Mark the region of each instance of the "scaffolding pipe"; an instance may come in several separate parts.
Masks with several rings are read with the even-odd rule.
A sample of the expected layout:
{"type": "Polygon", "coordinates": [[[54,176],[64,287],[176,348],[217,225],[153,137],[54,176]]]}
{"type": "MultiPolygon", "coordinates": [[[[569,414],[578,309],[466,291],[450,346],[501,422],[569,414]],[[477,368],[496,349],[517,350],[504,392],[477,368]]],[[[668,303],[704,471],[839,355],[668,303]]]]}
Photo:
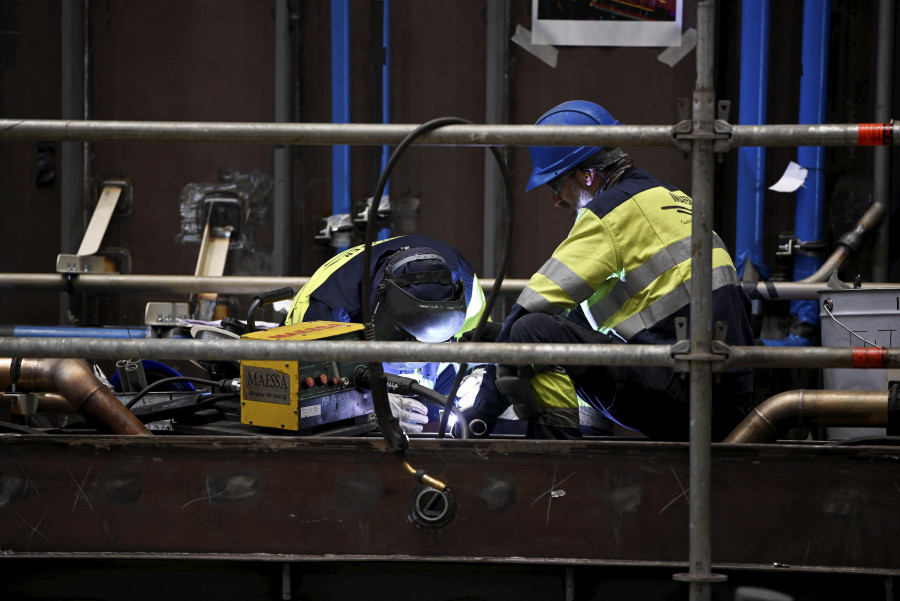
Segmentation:
{"type": "MultiPolygon", "coordinates": [[[[876,65],[875,119],[889,119],[892,108],[894,79],[893,75],[894,61],[896,0],[880,0],[878,6],[878,31],[876,65]]],[[[882,206],[887,206],[890,198],[891,180],[891,151],[887,148],[875,148],[874,152],[873,179],[873,202],[882,206]]],[[[880,282],[887,281],[889,276],[890,220],[889,218],[882,221],[876,233],[873,250],[872,280],[880,282]]]]}
{"type": "MultiPolygon", "coordinates": [[[[132,275],[106,274],[81,274],[71,278],[65,274],[0,274],[0,292],[23,291],[65,291],[70,290],[74,293],[86,292],[123,293],[176,293],[215,292],[221,294],[241,294],[256,295],[263,291],[274,290],[287,287],[298,290],[309,281],[309,277],[227,276],[132,275]]],[[[504,279],[501,284],[501,294],[517,294],[523,290],[528,280],[522,279],[504,279]]],[[[486,293],[493,289],[495,279],[478,279],[486,293]]]]}
{"type": "Polygon", "coordinates": [[[775,440],[779,434],[793,427],[818,426],[888,426],[892,418],[888,391],[828,390],[795,390],[784,392],[769,398],[757,407],[724,439],[724,443],[761,443],[775,440]]]}
{"type": "MultiPolygon", "coordinates": [[[[74,293],[94,292],[113,293],[169,293],[188,294],[202,292],[241,295],[256,295],[262,291],[273,290],[288,287],[298,290],[307,283],[309,277],[144,275],[96,274],[83,274],[70,278],[64,274],[41,274],[12,273],[0,275],[0,292],[21,292],[40,291],[63,292],[70,289],[74,293]]],[[[819,292],[826,288],[823,284],[816,282],[788,282],[767,281],[763,282],[744,282],[743,287],[752,300],[817,300],[819,292]]],[[[504,279],[501,284],[501,295],[518,295],[527,283],[527,279],[504,279]]],[[[900,283],[878,283],[862,282],[863,288],[900,288],[900,283]]],[[[478,279],[487,294],[493,289],[495,279],[478,279]]]]}
{"type": "MultiPolygon", "coordinates": [[[[711,414],[712,384],[711,365],[709,361],[698,360],[690,362],[690,447],[689,452],[691,501],[689,505],[689,573],[674,575],[677,580],[688,582],[690,601],[709,601],[711,582],[722,579],[711,573],[711,414]]],[[[700,136],[692,141],[692,180],[691,265],[690,349],[692,355],[707,356],[711,354],[712,288],[712,242],[714,167],[713,141],[700,136]]],[[[696,84],[693,99],[692,131],[702,136],[714,130],[715,94],[713,86],[713,24],[715,3],[702,0],[697,6],[696,84]]]]}
{"type": "Polygon", "coordinates": [[[716,150],[721,152],[737,146],[749,146],[794,147],[807,145],[832,146],[871,146],[894,145],[900,143],[896,137],[900,131],[900,124],[892,122],[888,123],[849,124],[737,125],[729,126],[730,138],[727,143],[717,143],[716,150]]]}
{"type": "Polygon", "coordinates": [[[122,357],[177,360],[232,360],[377,361],[463,362],[473,364],[499,363],[504,364],[623,365],[666,366],[687,369],[687,362],[709,361],[715,374],[739,367],[798,368],[834,368],[885,369],[900,368],[900,348],[875,348],[728,346],[716,342],[710,355],[691,355],[680,345],[614,345],[491,343],[435,343],[367,341],[292,341],[244,339],[90,338],[0,337],[0,356],[85,358],[118,360],[122,357]]]}
{"type": "Polygon", "coordinates": [[[758,345],[750,347],[734,346],[723,348],[722,352],[728,355],[724,362],[714,364],[713,371],[726,371],[731,368],[740,367],[755,367],[777,369],[813,369],[836,368],[875,369],[895,368],[900,366],[900,349],[863,347],[799,347],[758,345]]]}
{"type": "MultiPolygon", "coordinates": [[[[732,125],[717,120],[715,134],[676,133],[674,125],[565,126],[507,125],[449,125],[419,137],[412,143],[417,145],[508,146],[554,145],[621,146],[641,147],[670,146],[681,149],[680,142],[702,137],[715,141],[715,152],[726,152],[736,146],[775,146],[794,147],[804,145],[840,146],[864,146],[900,144],[900,123],[870,124],[732,125]]],[[[420,124],[241,123],[204,122],[90,121],[21,119],[0,119],[0,141],[45,140],[103,142],[116,141],[147,141],[317,145],[349,144],[354,145],[397,145],[420,124]]]]}
{"type": "Polygon", "coordinates": [[[407,361],[473,363],[542,363],[584,365],[674,365],[673,348],[667,345],[620,345],[453,343],[442,344],[411,342],[361,341],[299,341],[207,338],[197,339],[146,338],[138,339],[110,338],[90,338],[0,337],[0,356],[41,357],[70,357],[100,359],[118,359],[125,357],[177,360],[279,360],[288,359],[306,361],[407,361]]]}

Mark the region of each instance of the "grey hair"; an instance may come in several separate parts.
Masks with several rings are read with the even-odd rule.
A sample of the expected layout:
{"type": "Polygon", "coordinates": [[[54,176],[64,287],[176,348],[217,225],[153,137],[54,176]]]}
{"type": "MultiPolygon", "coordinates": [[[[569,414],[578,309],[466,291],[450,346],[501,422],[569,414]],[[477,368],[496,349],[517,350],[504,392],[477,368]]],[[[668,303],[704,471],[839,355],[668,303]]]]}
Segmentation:
{"type": "Polygon", "coordinates": [[[628,154],[623,151],[620,147],[604,147],[583,161],[578,165],[578,169],[595,169],[602,170],[612,165],[622,159],[628,157],[628,154]]]}

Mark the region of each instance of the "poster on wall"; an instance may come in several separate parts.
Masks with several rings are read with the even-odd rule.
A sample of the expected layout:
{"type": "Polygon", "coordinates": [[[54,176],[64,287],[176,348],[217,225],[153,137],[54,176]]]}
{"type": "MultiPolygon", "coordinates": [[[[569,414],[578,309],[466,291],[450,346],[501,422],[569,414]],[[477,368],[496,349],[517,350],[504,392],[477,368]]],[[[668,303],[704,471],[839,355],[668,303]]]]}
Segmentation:
{"type": "Polygon", "coordinates": [[[680,46],[681,34],[683,0],[532,0],[532,43],[559,46],[680,46]]]}

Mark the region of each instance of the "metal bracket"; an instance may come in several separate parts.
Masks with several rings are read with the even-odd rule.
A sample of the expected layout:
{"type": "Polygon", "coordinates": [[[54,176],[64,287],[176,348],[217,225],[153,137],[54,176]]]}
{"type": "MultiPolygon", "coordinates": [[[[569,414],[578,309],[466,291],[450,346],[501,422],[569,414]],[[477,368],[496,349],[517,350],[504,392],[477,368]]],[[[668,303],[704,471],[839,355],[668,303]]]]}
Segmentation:
{"type": "Polygon", "coordinates": [[[695,132],[688,111],[688,99],[680,98],[678,105],[678,113],[679,121],[672,129],[673,145],[687,154],[691,151],[691,140],[712,140],[714,153],[724,153],[730,151],[733,146],[732,134],[733,130],[732,126],[728,121],[731,104],[731,100],[718,100],[717,105],[717,118],[713,124],[712,132],[695,132]]]}
{"type": "Polygon", "coordinates": [[[727,323],[723,321],[715,321],[714,336],[714,340],[719,341],[724,343],[726,341],[727,333],[727,323]]]}
{"type": "Polygon", "coordinates": [[[690,371],[690,366],[688,361],[683,358],[690,354],[691,347],[689,338],[688,321],[686,317],[676,317],[674,321],[677,342],[671,348],[670,356],[675,362],[674,371],[678,373],[686,373],[690,371]]]}
{"type": "Polygon", "coordinates": [[[670,356],[675,363],[674,371],[678,373],[686,373],[690,371],[690,362],[706,361],[718,363],[727,361],[730,357],[730,350],[725,341],[727,333],[727,323],[719,321],[715,325],[715,338],[711,343],[711,353],[699,353],[691,352],[691,343],[688,337],[688,320],[684,317],[676,317],[675,322],[675,327],[677,342],[671,346],[670,356]]]}
{"type": "Polygon", "coordinates": [[[317,242],[338,247],[345,244],[349,247],[350,234],[354,228],[350,214],[337,214],[321,218],[317,224],[317,230],[314,238],[317,242]]]}
{"type": "Polygon", "coordinates": [[[190,315],[189,303],[163,302],[147,302],[145,309],[144,324],[148,326],[177,326],[179,320],[184,320],[189,319],[190,315]]]}
{"type": "Polygon", "coordinates": [[[100,246],[113,214],[117,213],[121,214],[130,211],[133,194],[130,183],[126,180],[108,180],[101,183],[101,193],[79,248],[76,254],[59,254],[57,258],[56,271],[60,273],[119,273],[131,269],[123,269],[123,265],[130,268],[130,256],[124,251],[125,259],[122,258],[122,249],[105,257],[100,251],[100,246]],[[125,211],[117,210],[121,204],[125,211]]]}
{"type": "Polygon", "coordinates": [[[125,216],[131,214],[134,204],[134,191],[131,182],[127,179],[110,179],[103,180],[99,186],[101,190],[106,187],[117,187],[122,190],[115,208],[114,214],[118,216],[125,216]]]}
{"type": "Polygon", "coordinates": [[[692,122],[688,119],[680,121],[672,128],[672,143],[680,150],[686,154],[689,154],[691,150],[691,145],[690,141],[686,141],[683,136],[689,135],[692,130],[692,122]]]}
{"type": "Polygon", "coordinates": [[[8,393],[2,393],[2,395],[10,400],[10,408],[11,414],[27,417],[34,415],[37,411],[39,400],[37,393],[8,393]]]}
{"type": "MultiPolygon", "coordinates": [[[[242,203],[236,196],[229,194],[211,194],[202,202],[207,215],[194,276],[220,276],[224,274],[227,257],[232,239],[239,234],[243,215],[242,203]]],[[[214,319],[218,297],[218,293],[199,293],[195,296],[197,304],[196,315],[197,319],[208,321],[214,319]]]]}
{"type": "Polygon", "coordinates": [[[102,273],[106,272],[106,262],[104,258],[100,256],[82,256],[67,254],[59,254],[57,258],[56,271],[59,273],[102,273]]]}
{"type": "Polygon", "coordinates": [[[731,136],[730,131],[730,125],[723,122],[726,127],[719,127],[715,124],[712,132],[694,132],[691,122],[679,122],[673,129],[673,136],[675,145],[681,147],[681,142],[685,141],[689,142],[694,140],[707,141],[713,141],[716,145],[722,141],[729,140],[731,136]],[[690,130],[686,133],[682,133],[686,126],[690,126],[690,130]]]}
{"type": "MultiPolygon", "coordinates": [[[[369,221],[373,199],[370,197],[365,201],[359,201],[356,205],[353,217],[353,224],[359,227],[365,227],[369,221]]],[[[386,221],[391,217],[391,206],[390,197],[386,195],[381,196],[376,212],[376,219],[380,222],[384,222],[388,225],[386,221]]]]}
{"type": "Polygon", "coordinates": [[[820,241],[810,241],[802,242],[790,233],[780,234],[776,248],[776,259],[780,261],[789,261],[796,255],[800,254],[815,257],[822,257],[826,249],[826,245],[820,241]]]}

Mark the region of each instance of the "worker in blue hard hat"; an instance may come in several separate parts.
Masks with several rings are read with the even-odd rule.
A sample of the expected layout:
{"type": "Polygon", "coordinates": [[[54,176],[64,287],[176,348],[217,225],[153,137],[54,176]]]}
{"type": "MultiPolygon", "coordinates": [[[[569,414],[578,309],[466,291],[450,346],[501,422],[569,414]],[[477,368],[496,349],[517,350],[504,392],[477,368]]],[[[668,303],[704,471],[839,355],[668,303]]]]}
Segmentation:
{"type": "MultiPolygon", "coordinates": [[[[692,202],[691,197],[635,166],[627,153],[616,147],[531,147],[532,172],[526,190],[548,185],[554,204],[575,214],[574,226],[549,259],[530,280],[512,308],[498,337],[498,342],[671,344],[677,342],[676,319],[690,317],[691,237],[692,202]]],[[[472,407],[463,412],[474,434],[489,433],[496,417],[511,404],[520,418],[529,420],[528,435],[535,438],[578,438],[578,401],[586,402],[619,425],[655,439],[687,440],[689,432],[689,381],[667,367],[621,366],[499,365],[485,374],[472,407]]],[[[725,341],[731,345],[753,345],[753,337],[748,316],[749,304],[728,252],[719,237],[713,234],[712,316],[727,327],[725,341]]],[[[735,370],[715,376],[713,404],[713,438],[721,439],[746,416],[752,396],[753,376],[751,370],[735,370]]],[[[537,125],[611,126],[620,125],[603,107],[586,100],[564,102],[539,117],[537,125]]]]}
{"type": "MultiPolygon", "coordinates": [[[[468,261],[450,245],[437,239],[420,236],[400,236],[373,243],[370,259],[372,317],[376,340],[442,342],[457,339],[477,325],[485,304],[483,291],[468,261]]],[[[285,319],[286,324],[314,321],[363,322],[361,287],[365,246],[360,245],[338,254],[320,267],[296,295],[285,319]]],[[[383,364],[385,372],[410,377],[442,394],[448,393],[456,374],[456,366],[452,364],[399,362],[383,364]]],[[[421,432],[425,424],[438,416],[429,417],[426,405],[413,398],[390,394],[392,408],[404,432],[421,432]]]]}

